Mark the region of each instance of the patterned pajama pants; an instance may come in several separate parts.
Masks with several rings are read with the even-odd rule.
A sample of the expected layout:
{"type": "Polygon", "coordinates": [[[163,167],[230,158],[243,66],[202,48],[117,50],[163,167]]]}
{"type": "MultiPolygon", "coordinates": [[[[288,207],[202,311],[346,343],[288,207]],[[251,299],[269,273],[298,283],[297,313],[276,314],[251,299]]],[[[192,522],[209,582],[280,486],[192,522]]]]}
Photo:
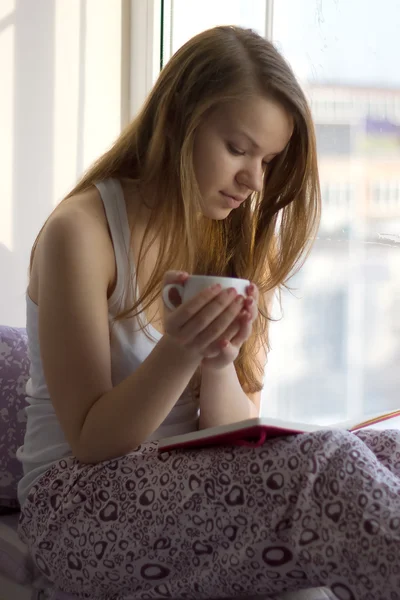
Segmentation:
{"type": "Polygon", "coordinates": [[[245,595],[271,595],[279,592],[327,585],[340,600],[400,600],[400,431],[363,431],[356,434],[333,430],[269,440],[260,448],[226,447],[157,453],[157,443],[145,443],[127,456],[93,465],[83,465],[72,457],[55,463],[32,488],[21,512],[20,535],[28,545],[37,568],[60,590],[96,600],[151,600],[156,598],[193,599],[237,597],[245,595]]]}

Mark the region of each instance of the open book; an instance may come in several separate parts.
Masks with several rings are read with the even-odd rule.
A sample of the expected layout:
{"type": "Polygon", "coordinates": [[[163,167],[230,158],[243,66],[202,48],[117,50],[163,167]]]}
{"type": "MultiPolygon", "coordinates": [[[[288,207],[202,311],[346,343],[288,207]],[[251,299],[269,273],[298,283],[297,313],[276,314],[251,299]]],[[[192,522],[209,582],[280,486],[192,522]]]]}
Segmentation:
{"type": "Polygon", "coordinates": [[[350,431],[354,431],[365,428],[384,429],[400,429],[400,409],[393,411],[378,414],[367,419],[350,420],[322,426],[316,424],[298,423],[272,418],[254,418],[230,424],[200,430],[167,438],[161,439],[158,448],[160,452],[174,449],[200,447],[216,445],[237,445],[258,446],[263,444],[265,440],[273,437],[284,436],[302,433],[309,433],[329,429],[342,429],[350,431]]]}

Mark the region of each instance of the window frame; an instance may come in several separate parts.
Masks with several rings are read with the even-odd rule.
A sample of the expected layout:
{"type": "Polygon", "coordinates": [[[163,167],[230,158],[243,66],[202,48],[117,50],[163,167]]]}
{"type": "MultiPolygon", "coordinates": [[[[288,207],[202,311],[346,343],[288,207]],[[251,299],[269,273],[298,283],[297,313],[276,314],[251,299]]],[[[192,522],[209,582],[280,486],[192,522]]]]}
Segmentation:
{"type": "MultiPolygon", "coordinates": [[[[172,37],[171,35],[173,23],[174,5],[174,0],[161,0],[161,13],[162,19],[160,19],[161,25],[161,30],[160,63],[161,69],[168,61],[172,55],[172,37]]],[[[273,33],[273,16],[274,0],[264,0],[265,4],[265,22],[264,26],[265,36],[267,40],[272,41],[273,33]]]]}
{"type": "Polygon", "coordinates": [[[124,17],[121,25],[123,30],[121,54],[121,67],[124,74],[123,81],[123,112],[122,127],[126,126],[138,113],[158,76],[160,69],[161,45],[161,30],[162,0],[125,0],[124,17]]]}

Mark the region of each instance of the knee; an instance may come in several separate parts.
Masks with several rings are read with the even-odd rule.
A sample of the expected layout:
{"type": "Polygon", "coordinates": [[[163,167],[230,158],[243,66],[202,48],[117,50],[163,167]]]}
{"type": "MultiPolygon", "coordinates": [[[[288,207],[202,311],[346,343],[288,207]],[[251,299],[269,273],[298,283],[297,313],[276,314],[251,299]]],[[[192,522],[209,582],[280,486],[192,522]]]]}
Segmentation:
{"type": "Polygon", "coordinates": [[[324,429],[308,434],[304,434],[298,437],[300,453],[304,455],[312,457],[313,456],[323,458],[324,456],[328,457],[340,453],[344,453],[348,451],[357,444],[358,441],[354,434],[346,430],[336,429],[324,429]]]}
{"type": "Polygon", "coordinates": [[[345,430],[329,429],[316,432],[306,435],[303,439],[299,439],[299,450],[306,464],[306,473],[311,476],[311,480],[317,482],[323,486],[329,483],[332,479],[336,480],[345,479],[350,475],[355,477],[357,472],[364,471],[366,459],[365,454],[365,446],[354,434],[345,430]]]}

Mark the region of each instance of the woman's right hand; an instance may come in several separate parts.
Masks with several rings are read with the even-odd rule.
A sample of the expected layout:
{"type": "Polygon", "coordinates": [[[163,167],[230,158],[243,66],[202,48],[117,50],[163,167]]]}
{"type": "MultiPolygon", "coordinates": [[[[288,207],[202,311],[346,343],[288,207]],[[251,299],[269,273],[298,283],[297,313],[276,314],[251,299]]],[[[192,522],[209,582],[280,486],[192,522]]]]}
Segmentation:
{"type": "MultiPolygon", "coordinates": [[[[191,299],[182,304],[177,303],[177,307],[172,312],[164,305],[164,327],[165,333],[173,342],[193,355],[197,355],[200,360],[210,355],[210,347],[214,347],[218,341],[224,338],[225,332],[232,330],[232,325],[238,318],[243,310],[244,298],[236,293],[236,289],[223,290],[217,285],[203,290],[191,299]]],[[[165,274],[163,286],[173,283],[184,284],[189,275],[185,273],[170,271],[165,274]]]]}

